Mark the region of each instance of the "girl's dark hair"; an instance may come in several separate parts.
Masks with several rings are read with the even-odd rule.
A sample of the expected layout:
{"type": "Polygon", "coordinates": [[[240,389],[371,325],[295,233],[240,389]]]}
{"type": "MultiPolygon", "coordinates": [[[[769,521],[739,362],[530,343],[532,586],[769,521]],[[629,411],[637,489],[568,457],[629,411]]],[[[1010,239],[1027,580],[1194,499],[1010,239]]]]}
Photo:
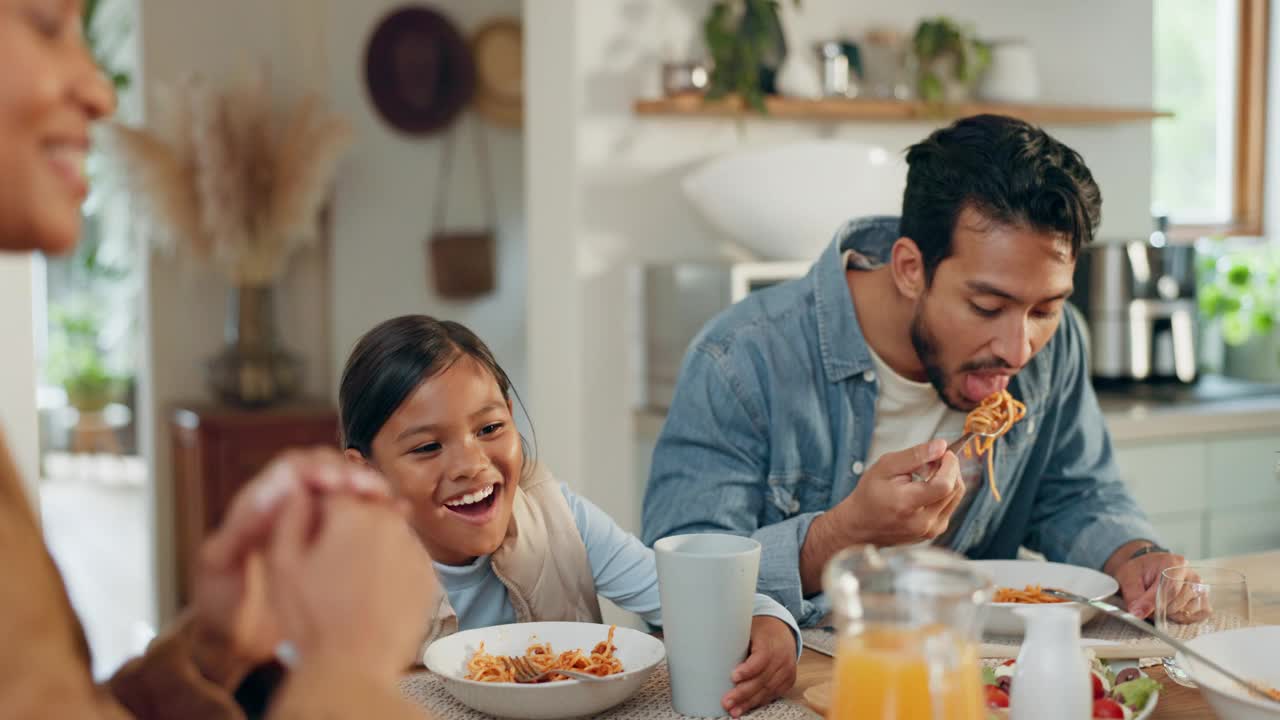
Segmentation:
{"type": "MultiPolygon", "coordinates": [[[[393,413],[423,381],[446,370],[464,356],[473,359],[492,374],[505,399],[520,398],[507,375],[483,341],[464,325],[423,315],[405,315],[381,323],[365,334],[357,343],[344,369],[339,390],[339,409],[343,447],[355,449],[366,457],[370,456],[373,439],[393,413]]],[[[528,445],[521,440],[528,461],[528,445]]]]}
{"type": "Polygon", "coordinates": [[[1092,239],[1101,217],[1101,192],[1080,155],[1039,128],[1018,119],[997,115],[979,115],[959,120],[908,149],[906,160],[909,166],[899,234],[912,239],[922,251],[926,279],[931,282],[937,265],[951,254],[955,224],[964,207],[972,207],[986,219],[1004,224],[1020,224],[1065,236],[1073,257],[1092,239]]]}

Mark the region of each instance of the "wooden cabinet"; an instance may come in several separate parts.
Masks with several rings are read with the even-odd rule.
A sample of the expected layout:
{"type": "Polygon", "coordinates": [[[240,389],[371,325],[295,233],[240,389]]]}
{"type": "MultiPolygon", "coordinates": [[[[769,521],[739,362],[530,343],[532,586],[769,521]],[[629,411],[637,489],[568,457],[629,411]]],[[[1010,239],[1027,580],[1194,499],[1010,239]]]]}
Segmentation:
{"type": "Polygon", "coordinates": [[[171,435],[175,488],[175,529],[180,606],[187,602],[194,561],[202,539],[219,524],[229,503],[237,491],[282,450],[292,447],[321,445],[337,447],[339,439],[338,412],[326,403],[314,401],[254,411],[231,407],[210,405],[186,405],[176,408],[171,419],[171,435]]]}

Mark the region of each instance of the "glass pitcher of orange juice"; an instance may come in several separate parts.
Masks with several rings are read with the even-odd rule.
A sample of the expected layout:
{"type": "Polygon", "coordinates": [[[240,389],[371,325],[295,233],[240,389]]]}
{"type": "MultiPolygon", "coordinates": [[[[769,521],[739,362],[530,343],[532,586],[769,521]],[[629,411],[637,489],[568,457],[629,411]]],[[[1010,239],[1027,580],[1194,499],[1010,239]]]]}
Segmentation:
{"type": "Polygon", "coordinates": [[[839,631],[829,720],[982,720],[986,717],[977,648],[980,638],[983,610],[993,591],[990,581],[970,567],[961,556],[938,548],[915,546],[880,549],[870,546],[856,546],[835,555],[824,569],[823,583],[839,631]]]}

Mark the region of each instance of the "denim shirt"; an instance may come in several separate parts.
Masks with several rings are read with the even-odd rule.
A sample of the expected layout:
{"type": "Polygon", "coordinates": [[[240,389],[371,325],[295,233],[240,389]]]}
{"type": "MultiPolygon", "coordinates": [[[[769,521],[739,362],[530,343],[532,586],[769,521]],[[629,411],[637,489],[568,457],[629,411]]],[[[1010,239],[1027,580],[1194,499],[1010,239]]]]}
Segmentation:
{"type": "MultiPolygon", "coordinates": [[[[883,262],[898,234],[897,217],[871,217],[846,223],[806,276],[752,294],[709,322],[686,352],[673,400],[655,449],[643,507],[642,532],[646,545],[668,535],[690,532],[727,532],[754,537],[762,544],[759,590],[779,600],[805,626],[816,624],[829,608],[823,595],[803,596],[799,571],[800,550],[813,519],[849,495],[866,469],[879,384],[845,279],[844,250],[855,250],[854,264],[871,268],[883,262]]],[[[1066,312],[1050,342],[1010,381],[1009,392],[1028,406],[1026,417],[995,443],[996,480],[1003,502],[981,490],[947,545],[971,558],[1012,558],[1023,545],[1053,560],[1100,569],[1118,547],[1134,539],[1158,540],[1147,519],[1122,484],[1108,432],[1089,377],[1083,332],[1072,314],[1066,312]]]]}

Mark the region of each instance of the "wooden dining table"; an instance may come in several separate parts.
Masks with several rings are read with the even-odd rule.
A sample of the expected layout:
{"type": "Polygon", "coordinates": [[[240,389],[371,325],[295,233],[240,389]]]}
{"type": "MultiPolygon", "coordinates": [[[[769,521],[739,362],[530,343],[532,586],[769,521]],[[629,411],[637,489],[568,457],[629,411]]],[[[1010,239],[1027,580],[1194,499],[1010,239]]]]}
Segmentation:
{"type": "MultiPolygon", "coordinates": [[[[1199,561],[1193,565],[1208,565],[1233,569],[1244,574],[1250,591],[1252,622],[1260,624],[1280,624],[1280,550],[1263,553],[1199,561]]],[[[1199,690],[1185,687],[1168,679],[1162,667],[1157,666],[1144,669],[1149,675],[1162,683],[1163,688],[1151,720],[1199,720],[1216,717],[1199,690]]],[[[787,698],[798,703],[809,705],[805,698],[805,692],[831,679],[833,658],[806,648],[797,668],[797,682],[787,698]]]]}

